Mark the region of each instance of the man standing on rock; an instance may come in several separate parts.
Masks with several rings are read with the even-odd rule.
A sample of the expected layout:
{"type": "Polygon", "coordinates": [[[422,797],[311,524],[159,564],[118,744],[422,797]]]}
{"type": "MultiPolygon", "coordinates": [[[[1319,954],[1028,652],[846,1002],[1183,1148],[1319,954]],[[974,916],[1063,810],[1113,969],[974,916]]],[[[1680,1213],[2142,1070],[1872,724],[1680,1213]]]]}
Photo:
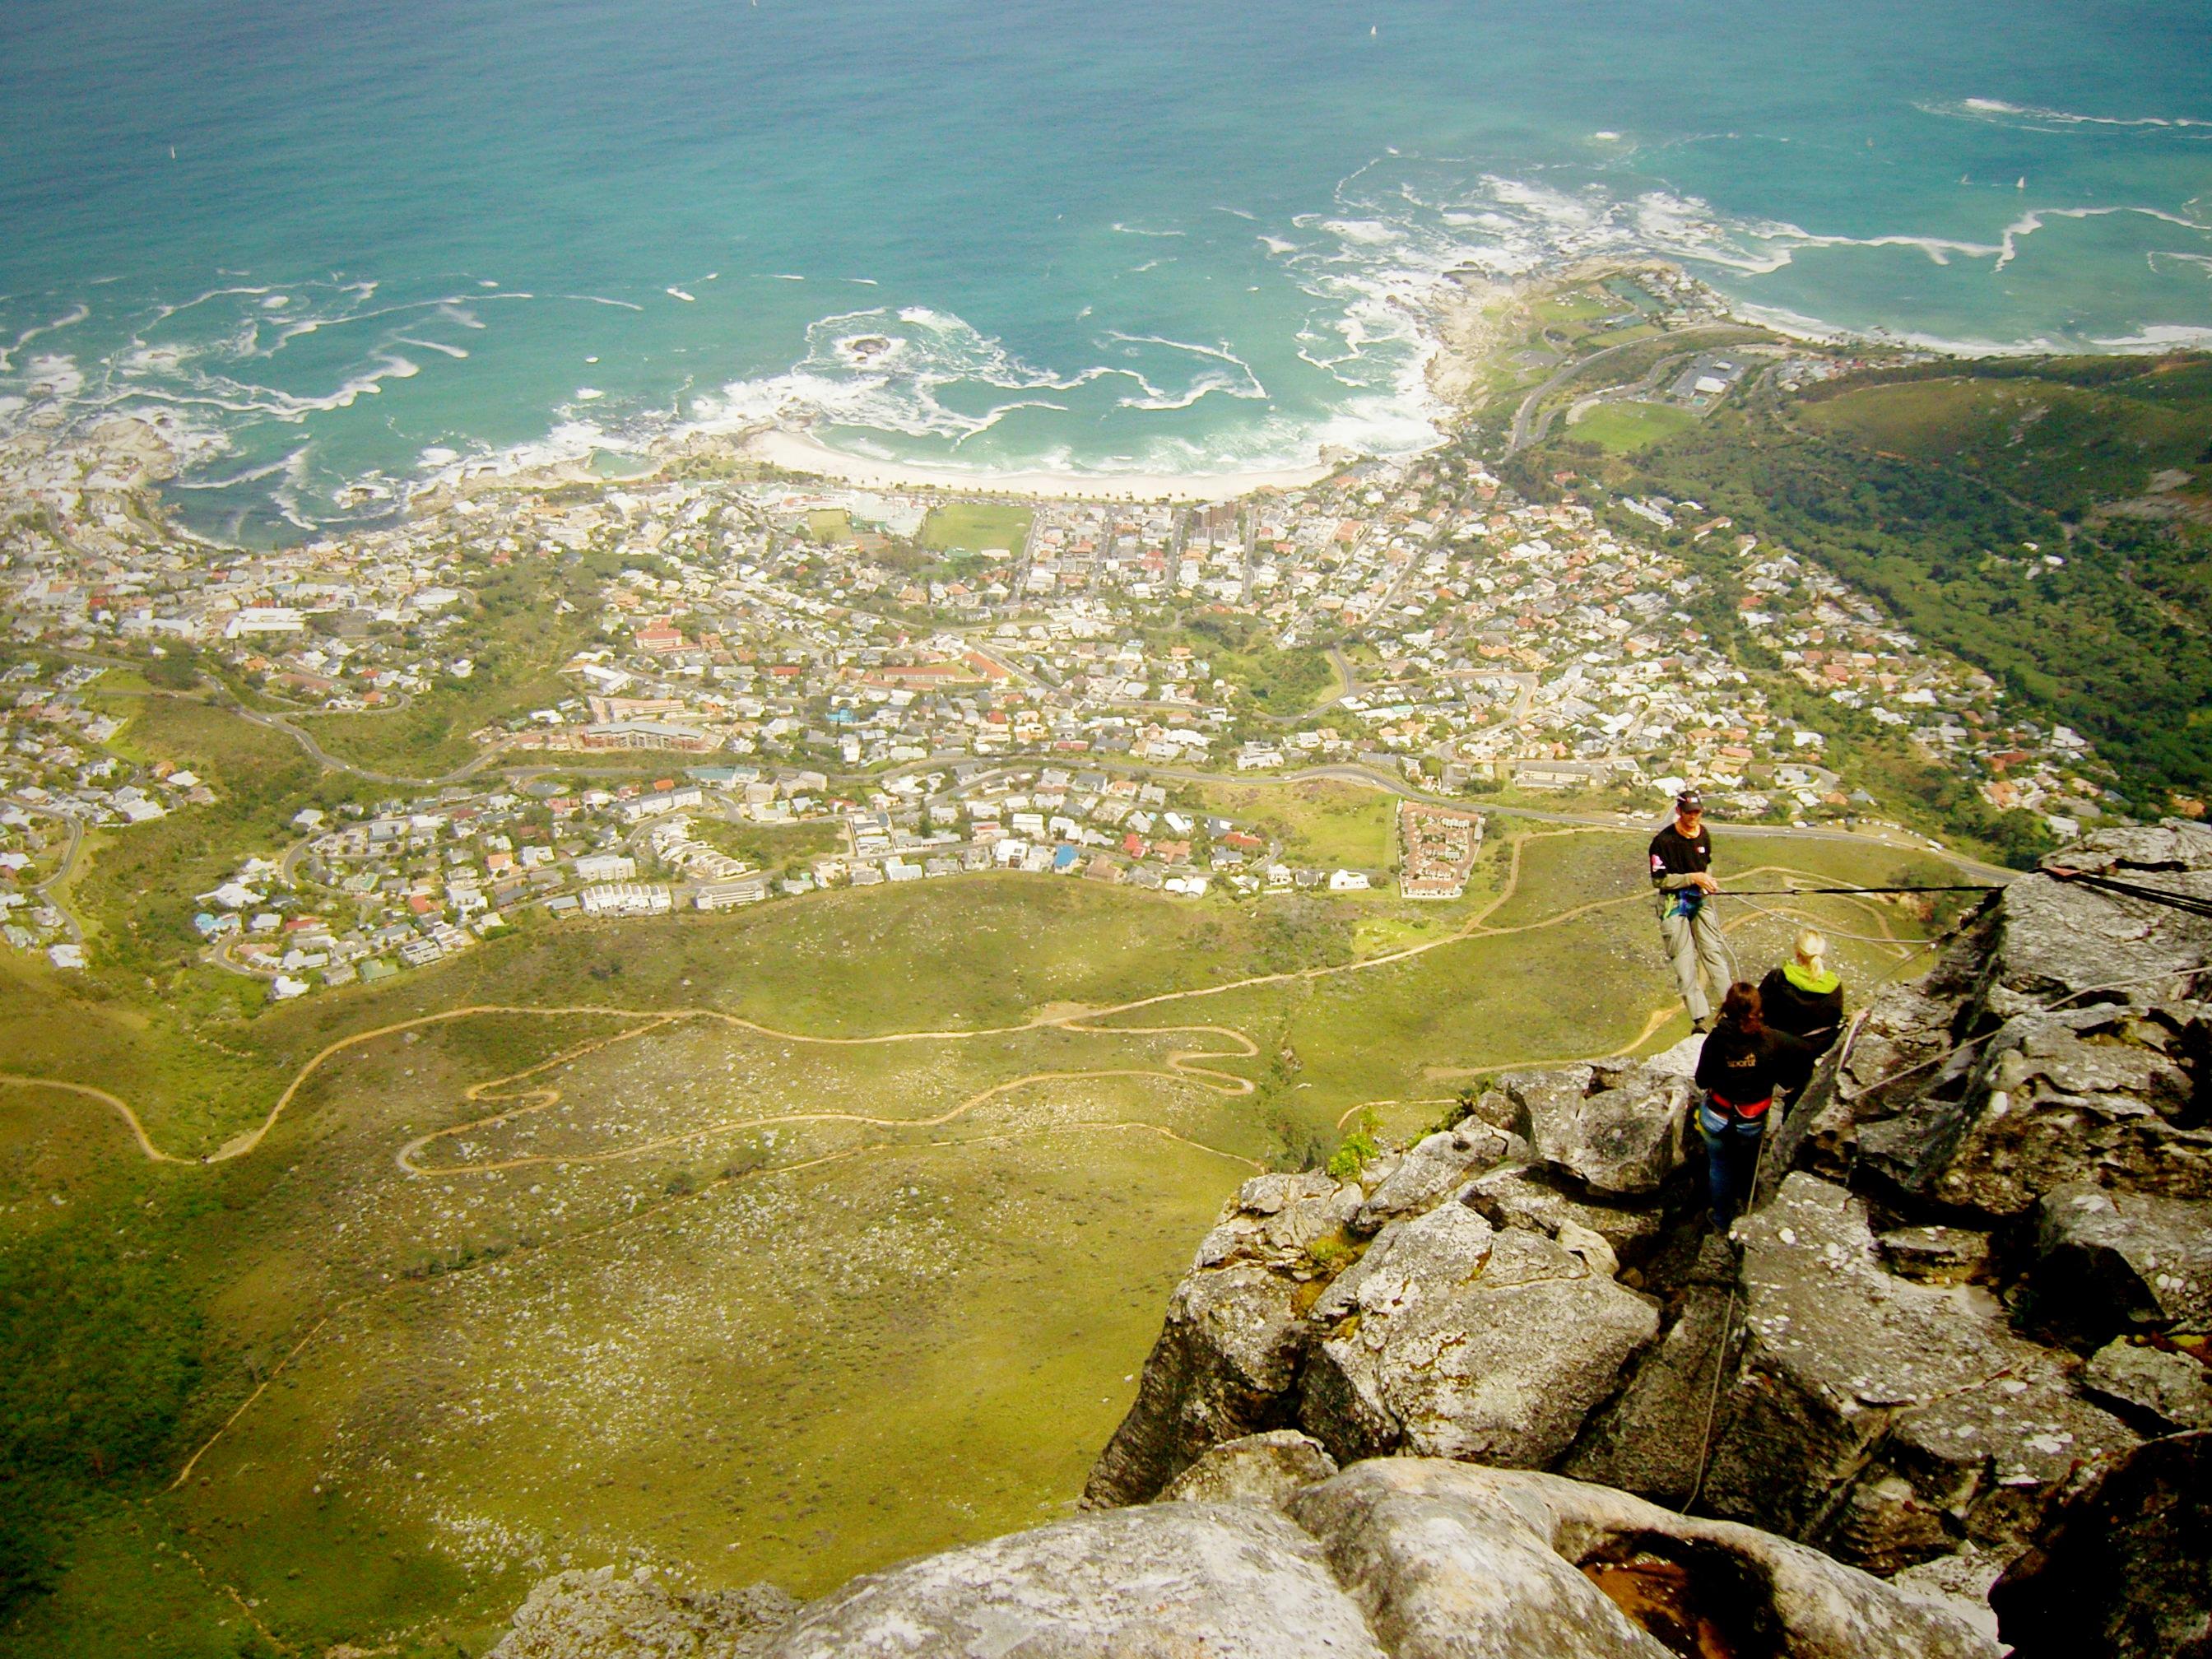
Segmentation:
{"type": "Polygon", "coordinates": [[[1723,994],[1734,979],[1733,966],[1711,899],[1720,885],[1710,873],[1711,839],[1702,821],[1702,798],[1695,788],[1686,788],[1676,798],[1674,819],[1655,836],[1650,845],[1650,876],[1656,891],[1662,937],[1683,1000],[1698,1033],[1712,1030],[1711,1006],[1705,981],[1709,981],[1715,995],[1723,994]]]}

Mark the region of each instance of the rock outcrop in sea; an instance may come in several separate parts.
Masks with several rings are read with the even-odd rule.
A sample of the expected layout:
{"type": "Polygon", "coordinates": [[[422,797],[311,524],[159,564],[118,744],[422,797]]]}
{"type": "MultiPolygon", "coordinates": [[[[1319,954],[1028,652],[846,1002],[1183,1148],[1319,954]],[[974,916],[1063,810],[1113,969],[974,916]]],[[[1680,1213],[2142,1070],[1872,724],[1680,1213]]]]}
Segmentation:
{"type": "MultiPolygon", "coordinates": [[[[1455,1121],[1340,1182],[1319,1172],[1256,1176],[1229,1204],[1175,1291],[1132,1410],[1100,1455],[1075,1518],[872,1575],[787,1618],[697,1611],[692,1646],[544,1645],[527,1607],[499,1659],[582,1659],[634,1652],[801,1656],[942,1654],[1498,1655],[1993,1655],[2002,1637],[2021,1652],[2212,1653],[2206,1460],[2212,1405],[2212,919],[2046,871],[2018,880],[1968,919],[1920,983],[1881,991],[1763,1150],[1758,1201],[1733,1244],[1705,1231],[1696,1200],[1692,1041],[1649,1060],[1503,1075],[1455,1121]]],[[[2096,834],[2051,865],[2212,900],[2212,830],[2179,822],[2096,834]]]]}

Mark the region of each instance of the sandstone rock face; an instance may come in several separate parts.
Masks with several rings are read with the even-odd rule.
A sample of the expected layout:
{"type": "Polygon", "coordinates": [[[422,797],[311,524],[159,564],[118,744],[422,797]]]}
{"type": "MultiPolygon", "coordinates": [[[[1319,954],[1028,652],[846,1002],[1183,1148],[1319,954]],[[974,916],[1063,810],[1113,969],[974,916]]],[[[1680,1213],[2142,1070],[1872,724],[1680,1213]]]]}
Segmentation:
{"type": "Polygon", "coordinates": [[[508,1632],[485,1657],[491,1659],[757,1659],[797,1612],[799,1604],[773,1586],[763,1584],[741,1590],[696,1594],[671,1591],[644,1570],[623,1577],[604,1567],[596,1571],[568,1571],[539,1582],[518,1609],[508,1632]]]}
{"type": "Polygon", "coordinates": [[[1990,1273],[1990,1237],[1986,1232],[1937,1224],[1895,1228],[1879,1235],[1881,1256],[1891,1272],[1927,1284],[1952,1285],[1985,1279],[1990,1273]]]}
{"type": "Polygon", "coordinates": [[[2086,1182],[2053,1188],[2039,1200],[2035,1217],[2034,1262],[2027,1275],[2036,1322],[2087,1346],[2125,1329],[2204,1331],[2212,1319],[2212,1206],[2136,1193],[2110,1191],[2086,1182]]]}
{"type": "Polygon", "coordinates": [[[1278,1430],[1242,1437],[1210,1449],[1164,1490],[1158,1502],[1238,1503],[1278,1506],[1298,1489],[1335,1474],[1339,1466],[1318,1442],[1295,1430],[1278,1430]]]}
{"type": "Polygon", "coordinates": [[[1654,1659],[1687,1649],[1657,1639],[1651,1626],[1727,1644],[1720,1651],[1789,1654],[1801,1659],[1986,1659],[1996,1649],[1969,1621],[1941,1604],[1901,1594],[1813,1550],[1738,1525],[1682,1517],[1617,1492],[1546,1474],[1478,1468],[1435,1460],[1391,1458],[1361,1463],[1292,1498],[1290,1513],[1322,1542],[1339,1578],[1358,1601],[1382,1647],[1397,1659],[1654,1659]]]}
{"type": "Polygon", "coordinates": [[[1686,1504],[1698,1481],[1709,1414],[1716,1410],[1722,1387],[1733,1376],[1722,1351],[1724,1318],[1729,1315],[1736,1262],[1717,1239],[1709,1239],[1679,1300],[1672,1322],[1657,1347],[1644,1357],[1621,1392],[1587,1423],[1576,1444],[1559,1465],[1560,1472],[1583,1480],[1620,1487],[1672,1505],[1686,1504]]]}
{"type": "Polygon", "coordinates": [[[1533,1158],[1601,1197],[1635,1197],[1657,1194],[1683,1164],[1694,1089],[1670,1053],[1657,1062],[1619,1073],[1612,1086],[1590,1066],[1508,1075],[1500,1081],[1516,1109],[1516,1130],[1530,1146],[1533,1158]]]}
{"type": "MultiPolygon", "coordinates": [[[[1957,941],[1922,987],[1890,993],[1876,1001],[1820,1121],[1807,1127],[1814,1154],[1799,1164],[1832,1176],[1873,1176],[1905,1197],[1993,1224],[2018,1221],[2054,1188],[2081,1182],[2192,1200],[2212,1198],[2212,1058],[2204,995],[2211,988],[2212,920],[2043,874],[2014,882],[1957,941]]],[[[2212,830],[2176,823],[2154,831],[2104,831],[2046,862],[2186,893],[2212,896],[2212,830]]]]}
{"type": "MultiPolygon", "coordinates": [[[[2212,921],[2045,873],[2021,878],[1983,906],[1920,984],[1881,989],[1795,1109],[1771,1127],[1740,1257],[1698,1226],[1692,1040],[1655,1059],[1501,1076],[1462,1124],[1377,1163],[1356,1187],[1312,1176],[1251,1183],[1209,1240],[1176,1304],[1147,1385],[1092,1486],[1095,1501],[1149,1497],[1208,1442],[1297,1423],[1339,1460],[1442,1455],[1465,1465],[1553,1469],[1756,1523],[1876,1571],[1965,1584],[2017,1553],[2069,1480],[2203,1419],[2212,1258],[2212,921]],[[1266,1320],[1194,1321],[1206,1276],[1229,1276],[1266,1320]],[[1169,1446],[1137,1480],[1121,1447],[1169,1446]]],[[[2065,854],[2069,867],[2212,895],[2212,830],[2172,826],[2096,836],[2065,854]]]]}
{"type": "Polygon", "coordinates": [[[1141,1375],[1139,1397],[1092,1471],[1083,1498],[1087,1505],[1103,1506],[1147,1500],[1210,1446],[1292,1422],[1296,1385],[1310,1336],[1297,1307],[1301,1290],[1328,1271],[1316,1247],[1341,1239],[1367,1198],[1359,1186],[1312,1174],[1261,1176],[1245,1182],[1219,1222],[1201,1241],[1192,1268],[1173,1293],[1162,1333],[1141,1375]]]}
{"type": "MultiPolygon", "coordinates": [[[[1253,1502],[1170,1502],[1088,1516],[918,1560],[859,1580],[802,1611],[765,1589],[718,1597],[673,1597],[643,1578],[568,1572],[538,1586],[495,1652],[499,1659],[1664,1659],[1677,1652],[1783,1653],[1798,1659],[1995,1659],[1996,1645],[1943,1600],[1902,1592],[1802,1547],[1728,1522],[1686,1519],[1618,1492],[1556,1477],[1414,1458],[1375,1460],[1253,1502]]],[[[1250,1442],[1214,1454],[1218,1469],[1255,1449],[1250,1442]]]]}
{"type": "Polygon", "coordinates": [[[995,1658],[1014,1654],[1042,1659],[1164,1659],[1201,1652],[1224,1659],[1383,1659],[1356,1606],[1338,1588],[1318,1543],[1282,1515],[1257,1506],[1169,1504],[1095,1514],[931,1557],[855,1581],[800,1615],[769,1651],[774,1659],[995,1658]]]}
{"type": "Polygon", "coordinates": [[[1139,1397],[1094,1468],[1084,1494],[1086,1504],[1102,1506],[1147,1499],[1211,1446],[1281,1424],[1291,1416],[1288,1401],[1303,1362],[1306,1334],[1292,1307],[1297,1283],[1255,1264],[1246,1263],[1194,1273],[1182,1282],[1170,1302],[1165,1325],[1140,1377],[1139,1397]]]}
{"type": "Polygon", "coordinates": [[[1998,1304],[1971,1286],[1933,1287],[1899,1279],[1882,1269],[1863,1200],[1819,1178],[1798,1172],[1744,1226],[1742,1352],[1716,1433],[1705,1494],[1717,1510],[1826,1547],[1840,1557],[1887,1573],[1967,1541],[2008,1552],[2021,1547],[2045,1498],[2081,1460],[2127,1451],[2137,1440],[2127,1425],[2078,1395],[2069,1358],[2015,1336],[1998,1304]]]}
{"type": "Polygon", "coordinates": [[[1472,1118],[1449,1130],[1431,1134],[1414,1145],[1362,1205],[1352,1224],[1356,1231],[1370,1235],[1388,1221],[1419,1215],[1463,1186],[1471,1176],[1489,1169],[1509,1153],[1513,1140],[1506,1134],[1472,1118]]]}
{"type": "Polygon", "coordinates": [[[1394,1224],[1316,1304],[1312,1320],[1323,1334],[1306,1370],[1301,1423],[1342,1460],[1395,1450],[1523,1467],[1543,1467],[1566,1449],[1588,1413],[1611,1391],[1623,1360],[1657,1333],[1658,1310],[1557,1241],[1516,1227],[1498,1231],[1468,1206],[1449,1203],[1413,1221],[1394,1224]]]}
{"type": "Polygon", "coordinates": [[[1206,1237],[1175,1294],[1133,1406],[1095,1467],[1083,1498],[1092,1507],[1149,1500],[1212,1445],[1297,1423],[1341,1459],[1394,1449],[1509,1462],[1549,1462],[1571,1443],[1587,1413],[1617,1387],[1620,1364],[1659,1329],[1658,1304],[1620,1283],[1623,1267],[1647,1257],[1689,1188],[1680,1169],[1694,1042],[1641,1064],[1522,1074],[1485,1095],[1465,1121],[1371,1164],[1358,1182],[1337,1182],[1321,1174],[1259,1176],[1246,1183],[1206,1237]]]}
{"type": "Polygon", "coordinates": [[[2153,1441],[2116,1465],[2081,1480],[2051,1515],[2026,1554],[2010,1566],[1990,1593],[2003,1636],[2021,1659],[2071,1659],[2093,1653],[2101,1659],[2203,1659],[2212,1653],[2212,1433],[2197,1432],[2153,1441]]]}
{"type": "Polygon", "coordinates": [[[2122,1340],[2116,1340],[2097,1352],[2083,1369],[2082,1387],[2090,1397],[2157,1434],[2212,1429],[2212,1365],[2204,1358],[2174,1348],[2160,1349],[2122,1340]]]}
{"type": "Polygon", "coordinates": [[[1603,1237],[1620,1259],[1632,1259],[1644,1254],[1662,1230],[1665,1216],[1656,1205],[1647,1203],[1601,1204],[1571,1191],[1553,1174],[1520,1162],[1494,1167],[1469,1182],[1459,1194],[1460,1200],[1500,1229],[1513,1226],[1557,1236],[1563,1224],[1571,1224],[1603,1237]]]}

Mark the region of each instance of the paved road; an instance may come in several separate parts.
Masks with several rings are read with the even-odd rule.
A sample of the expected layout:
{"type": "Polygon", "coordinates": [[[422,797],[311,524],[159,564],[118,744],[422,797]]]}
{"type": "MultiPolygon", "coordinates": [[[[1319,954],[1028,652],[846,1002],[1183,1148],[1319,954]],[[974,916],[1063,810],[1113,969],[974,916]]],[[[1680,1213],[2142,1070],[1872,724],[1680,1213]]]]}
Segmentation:
{"type": "Polygon", "coordinates": [[[356,764],[329,754],[311,734],[291,724],[286,717],[250,708],[240,704],[222,701],[215,706],[224,708],[249,722],[287,736],[325,769],[343,772],[372,781],[412,787],[435,787],[465,780],[495,764],[505,751],[496,748],[482,750],[471,760],[446,773],[428,778],[390,774],[356,764]]]}
{"type": "Polygon", "coordinates": [[[70,877],[85,835],[82,822],[74,816],[33,806],[26,810],[38,815],[56,819],[66,825],[67,842],[63,856],[53,874],[33,885],[32,890],[64,917],[64,927],[70,942],[81,945],[84,943],[84,931],[76,918],[51,890],[64,883],[70,877]]]}

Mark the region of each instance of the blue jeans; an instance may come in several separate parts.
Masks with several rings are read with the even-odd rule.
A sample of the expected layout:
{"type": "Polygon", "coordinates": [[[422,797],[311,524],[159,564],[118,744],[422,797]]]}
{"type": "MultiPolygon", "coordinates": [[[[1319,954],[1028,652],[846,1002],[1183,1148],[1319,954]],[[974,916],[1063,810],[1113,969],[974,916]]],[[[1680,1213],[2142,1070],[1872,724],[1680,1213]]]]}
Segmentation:
{"type": "Polygon", "coordinates": [[[1706,1151],[1706,1177],[1710,1211],[1715,1229],[1725,1231],[1740,1206],[1750,1198],[1766,1115],[1750,1119],[1733,1118],[1716,1109],[1709,1100],[1698,1103],[1698,1117],[1706,1151]]]}

